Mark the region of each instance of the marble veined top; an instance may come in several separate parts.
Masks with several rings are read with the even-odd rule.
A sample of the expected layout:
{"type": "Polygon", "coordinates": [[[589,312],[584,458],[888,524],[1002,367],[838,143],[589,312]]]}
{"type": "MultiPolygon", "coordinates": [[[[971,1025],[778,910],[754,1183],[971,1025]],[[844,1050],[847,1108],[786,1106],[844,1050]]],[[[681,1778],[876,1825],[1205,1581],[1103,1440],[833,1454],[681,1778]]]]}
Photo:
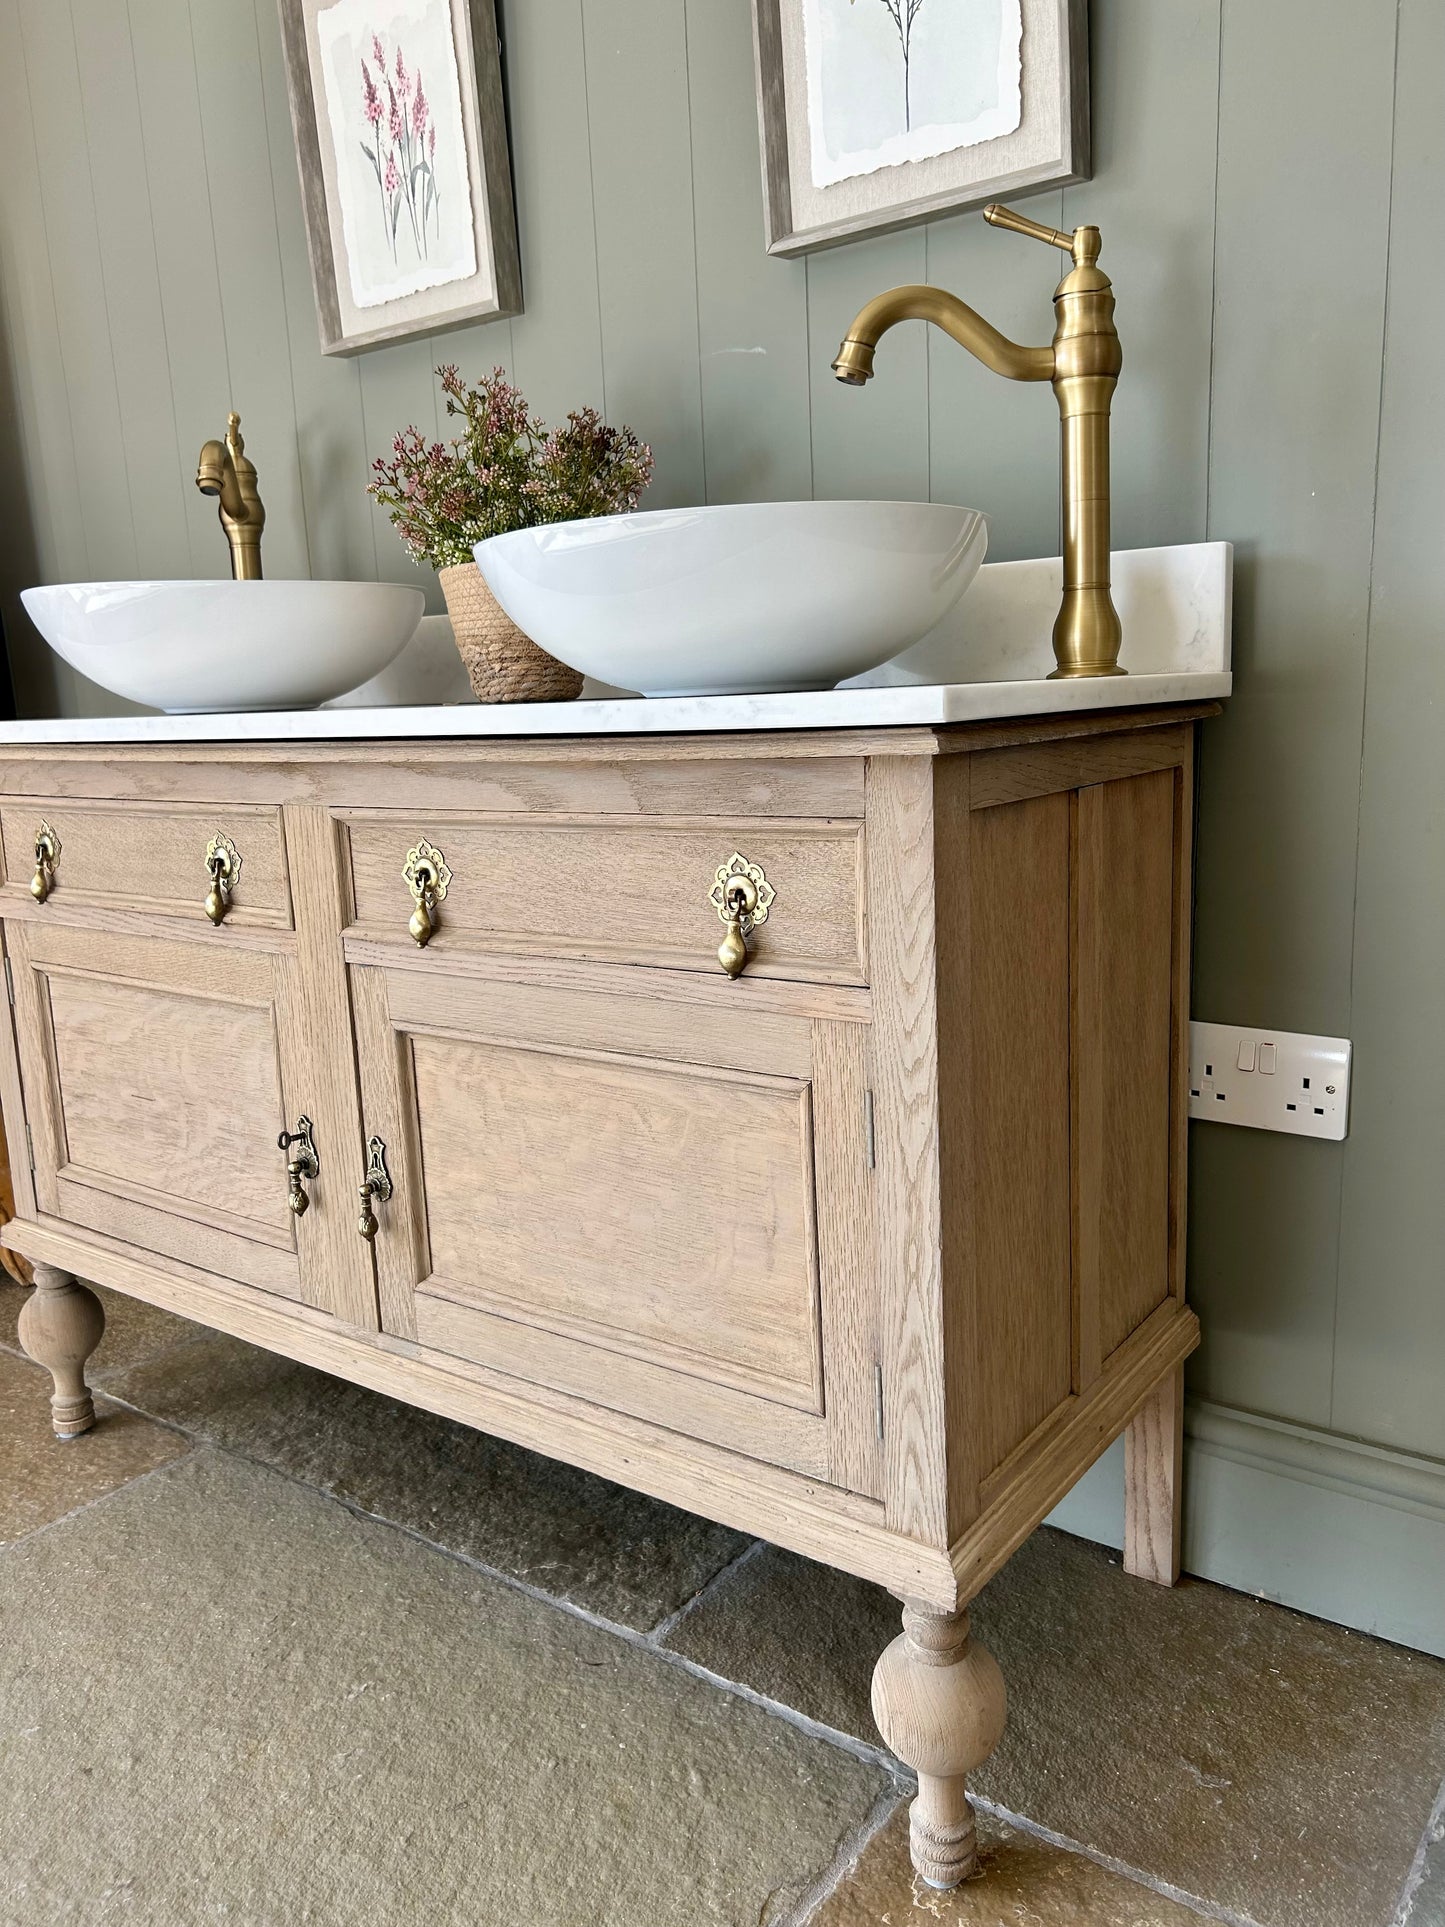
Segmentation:
{"type": "Polygon", "coordinates": [[[307,711],[44,719],[0,723],[0,744],[222,743],[561,736],[928,726],[1222,698],[1231,692],[1229,640],[1232,550],[1225,542],[1114,552],[1112,589],[1124,629],[1123,676],[1050,681],[1050,634],[1063,580],[1060,558],[986,564],[945,624],[887,665],[829,691],[649,699],[616,694],[564,703],[327,708],[307,711]]]}

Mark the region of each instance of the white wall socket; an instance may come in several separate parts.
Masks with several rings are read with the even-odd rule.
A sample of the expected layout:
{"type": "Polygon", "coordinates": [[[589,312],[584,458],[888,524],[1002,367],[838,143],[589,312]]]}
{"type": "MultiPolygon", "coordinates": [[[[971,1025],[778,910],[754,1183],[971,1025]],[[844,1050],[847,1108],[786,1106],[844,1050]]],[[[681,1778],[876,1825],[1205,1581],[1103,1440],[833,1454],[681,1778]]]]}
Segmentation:
{"type": "Polygon", "coordinates": [[[1333,1140],[1343,1140],[1347,1134],[1351,1043],[1343,1039],[1200,1022],[1190,1023],[1189,1115],[1193,1118],[1333,1140]]]}

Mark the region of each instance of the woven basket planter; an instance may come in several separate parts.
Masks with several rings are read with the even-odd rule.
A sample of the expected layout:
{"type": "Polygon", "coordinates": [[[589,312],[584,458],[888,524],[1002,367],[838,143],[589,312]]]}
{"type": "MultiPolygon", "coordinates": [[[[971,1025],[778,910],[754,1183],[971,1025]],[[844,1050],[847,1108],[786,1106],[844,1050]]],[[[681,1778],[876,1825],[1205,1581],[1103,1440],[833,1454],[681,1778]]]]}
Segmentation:
{"type": "Polygon", "coordinates": [[[556,659],[529,638],[501,609],[475,562],[440,568],[439,576],[459,652],[474,694],[482,703],[569,701],[580,694],[584,676],[556,659]]]}

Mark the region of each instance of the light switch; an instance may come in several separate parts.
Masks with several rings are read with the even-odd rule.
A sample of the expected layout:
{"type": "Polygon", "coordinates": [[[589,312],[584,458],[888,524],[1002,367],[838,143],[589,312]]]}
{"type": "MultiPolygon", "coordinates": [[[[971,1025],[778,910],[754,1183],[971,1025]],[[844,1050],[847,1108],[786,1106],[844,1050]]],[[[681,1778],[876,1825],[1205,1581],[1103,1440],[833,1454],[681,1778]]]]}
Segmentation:
{"type": "Polygon", "coordinates": [[[1241,1039],[1238,1049],[1237,1066],[1241,1072],[1254,1072],[1256,1068],[1256,1045],[1253,1039],[1241,1039]]]}
{"type": "Polygon", "coordinates": [[[1271,1042],[1260,1043],[1258,1054],[1258,1069],[1261,1074],[1270,1075],[1275,1074],[1277,1067],[1277,1046],[1271,1042]]]}

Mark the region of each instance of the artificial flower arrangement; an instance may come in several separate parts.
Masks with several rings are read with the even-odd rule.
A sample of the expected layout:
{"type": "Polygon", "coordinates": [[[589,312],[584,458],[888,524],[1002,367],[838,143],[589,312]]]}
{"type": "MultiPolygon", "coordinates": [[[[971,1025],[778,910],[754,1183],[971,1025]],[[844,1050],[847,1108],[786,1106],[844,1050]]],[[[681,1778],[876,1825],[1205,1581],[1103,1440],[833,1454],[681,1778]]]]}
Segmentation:
{"type": "Polygon", "coordinates": [[[498,606],[473,558],[473,544],[489,537],[541,524],[628,512],[635,508],[653,473],[653,453],[629,428],[610,428],[592,408],[572,412],[562,426],[549,429],[499,367],[474,386],[464,382],[456,366],[437,368],[448,416],[460,421],[461,431],[450,443],[429,440],[413,425],[394,436],[391,458],[376,458],[369,493],[384,506],[413,560],[436,567],[472,688],[481,701],[564,700],[579,694],[583,678],[528,639],[498,606]]]}

